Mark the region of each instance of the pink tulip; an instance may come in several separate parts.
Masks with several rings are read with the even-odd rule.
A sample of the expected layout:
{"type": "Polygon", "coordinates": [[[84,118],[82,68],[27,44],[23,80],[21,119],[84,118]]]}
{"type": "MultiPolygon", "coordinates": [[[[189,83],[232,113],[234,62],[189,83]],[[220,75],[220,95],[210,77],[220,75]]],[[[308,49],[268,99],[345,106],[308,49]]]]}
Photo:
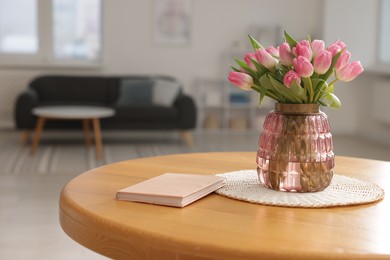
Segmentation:
{"type": "Polygon", "coordinates": [[[354,79],[364,71],[364,70],[360,62],[361,61],[355,61],[343,67],[339,70],[337,71],[336,69],[336,78],[339,80],[346,82],[348,82],[354,79]]]}
{"type": "Polygon", "coordinates": [[[323,74],[327,72],[331,65],[332,60],[332,56],[331,52],[324,50],[315,58],[314,63],[314,70],[318,75],[323,74]]]}
{"type": "Polygon", "coordinates": [[[287,72],[284,77],[283,80],[284,85],[290,88],[290,86],[296,79],[298,86],[301,82],[301,80],[299,75],[293,70],[291,70],[287,72]]]}
{"type": "Polygon", "coordinates": [[[273,46],[269,46],[267,49],[266,47],[266,51],[274,57],[279,57],[279,48],[280,47],[276,48],[273,46]]]}
{"type": "Polygon", "coordinates": [[[246,63],[252,70],[256,70],[256,68],[252,61],[252,59],[256,59],[256,57],[255,53],[247,53],[244,58],[244,59],[246,63]]]}
{"type": "Polygon", "coordinates": [[[314,69],[313,66],[308,59],[303,56],[298,56],[298,58],[294,58],[293,61],[293,65],[295,69],[296,72],[302,77],[306,78],[310,77],[313,73],[314,69]]]}
{"type": "Polygon", "coordinates": [[[274,58],[273,58],[271,54],[270,54],[264,49],[258,49],[256,52],[256,57],[259,62],[260,63],[265,67],[268,69],[273,69],[279,61],[274,58]]]}
{"type": "Polygon", "coordinates": [[[298,42],[294,48],[293,49],[293,53],[294,53],[296,57],[302,56],[311,61],[313,56],[313,52],[312,51],[309,43],[307,40],[303,40],[303,41],[298,42]]]}
{"type": "Polygon", "coordinates": [[[240,88],[248,91],[252,89],[253,81],[252,77],[249,75],[245,73],[240,72],[236,72],[232,71],[234,72],[230,72],[228,78],[231,83],[240,88]]]}
{"type": "Polygon", "coordinates": [[[330,45],[327,49],[327,51],[331,52],[333,58],[341,49],[340,46],[336,45],[337,44],[334,44],[330,45]]]}
{"type": "Polygon", "coordinates": [[[347,65],[351,56],[351,53],[349,51],[345,50],[341,53],[341,54],[336,63],[335,66],[336,71],[340,70],[342,68],[347,65]]]}
{"type": "Polygon", "coordinates": [[[346,44],[338,39],[334,44],[335,44],[340,47],[341,51],[342,50],[346,49],[346,44]]]}
{"type": "Polygon", "coordinates": [[[293,63],[292,53],[290,48],[288,44],[286,42],[279,46],[279,54],[281,63],[286,66],[291,66],[293,63]]]}
{"type": "Polygon", "coordinates": [[[314,40],[313,42],[312,40],[311,46],[313,54],[313,58],[316,58],[325,48],[325,42],[321,40],[314,40]]]}
{"type": "Polygon", "coordinates": [[[333,57],[340,51],[345,49],[346,47],[346,46],[342,41],[338,40],[336,42],[330,45],[330,46],[326,49],[332,53],[332,57],[333,57]]]}

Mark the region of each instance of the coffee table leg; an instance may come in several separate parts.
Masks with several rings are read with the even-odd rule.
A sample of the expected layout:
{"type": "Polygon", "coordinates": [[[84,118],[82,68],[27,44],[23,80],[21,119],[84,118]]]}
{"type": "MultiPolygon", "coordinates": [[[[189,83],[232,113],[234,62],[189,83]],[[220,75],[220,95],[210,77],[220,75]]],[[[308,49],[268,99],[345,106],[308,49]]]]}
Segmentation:
{"type": "Polygon", "coordinates": [[[29,138],[30,136],[30,130],[26,129],[27,130],[23,130],[23,131],[20,138],[19,143],[20,145],[24,145],[29,138]]]}
{"type": "Polygon", "coordinates": [[[89,119],[83,119],[83,126],[85,137],[85,144],[87,148],[89,148],[91,144],[90,135],[89,123],[89,119]]]}
{"type": "Polygon", "coordinates": [[[32,156],[35,152],[38,146],[40,139],[41,134],[44,127],[44,126],[46,119],[43,117],[38,117],[37,125],[36,126],[34,136],[32,142],[32,144],[30,153],[32,156]]]}
{"type": "Polygon", "coordinates": [[[102,159],[103,155],[102,146],[101,132],[100,127],[100,123],[99,118],[93,118],[92,120],[94,135],[96,148],[97,156],[98,159],[102,159]]]}

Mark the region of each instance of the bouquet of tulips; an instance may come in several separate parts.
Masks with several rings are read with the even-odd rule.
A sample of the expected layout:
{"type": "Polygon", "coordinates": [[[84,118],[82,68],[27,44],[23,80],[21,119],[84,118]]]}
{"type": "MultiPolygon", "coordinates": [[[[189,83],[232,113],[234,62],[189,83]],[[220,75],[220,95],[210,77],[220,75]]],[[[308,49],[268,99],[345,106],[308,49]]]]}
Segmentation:
{"type": "Polygon", "coordinates": [[[333,108],[338,108],[342,105],[340,101],[334,93],[334,83],[338,81],[348,82],[354,79],[364,71],[360,61],[349,62],[351,56],[350,52],[346,50],[346,46],[342,41],[338,40],[326,48],[324,41],[320,40],[303,40],[298,42],[284,31],[285,42],[276,48],[272,46],[265,48],[249,34],[249,38],[255,51],[245,54],[244,61],[235,59],[240,68],[232,67],[233,71],[229,73],[228,79],[236,86],[244,90],[255,90],[260,94],[259,105],[260,107],[264,97],[267,96],[280,103],[302,104],[307,103],[316,103],[333,108]],[[333,80],[328,83],[329,78],[333,75],[333,80]]]}

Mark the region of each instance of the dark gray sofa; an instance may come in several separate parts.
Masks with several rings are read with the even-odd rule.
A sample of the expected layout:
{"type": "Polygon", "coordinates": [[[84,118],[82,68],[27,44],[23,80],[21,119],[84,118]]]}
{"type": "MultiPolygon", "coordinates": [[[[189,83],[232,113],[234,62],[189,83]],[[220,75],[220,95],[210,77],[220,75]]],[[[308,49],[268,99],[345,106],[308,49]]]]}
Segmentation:
{"type": "MultiPolygon", "coordinates": [[[[112,77],[104,76],[99,77],[91,76],[53,76],[41,76],[32,80],[26,90],[17,97],[14,114],[17,129],[28,130],[34,129],[37,118],[32,113],[32,109],[38,106],[71,105],[103,106],[113,108],[116,112],[115,116],[101,120],[102,129],[161,130],[179,130],[189,145],[191,138],[189,131],[196,126],[196,110],[193,99],[182,92],[182,86],[174,78],[165,76],[116,76],[112,77]]],[[[67,121],[53,120],[45,123],[45,129],[81,129],[81,121],[67,121]]]]}

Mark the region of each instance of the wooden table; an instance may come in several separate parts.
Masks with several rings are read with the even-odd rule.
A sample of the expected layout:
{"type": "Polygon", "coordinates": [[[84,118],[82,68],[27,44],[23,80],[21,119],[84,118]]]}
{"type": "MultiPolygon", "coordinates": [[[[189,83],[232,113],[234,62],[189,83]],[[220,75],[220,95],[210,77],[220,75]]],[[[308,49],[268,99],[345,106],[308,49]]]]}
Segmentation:
{"type": "Polygon", "coordinates": [[[43,129],[46,121],[49,120],[82,120],[86,143],[86,146],[89,147],[91,143],[89,133],[90,132],[89,127],[92,123],[97,156],[98,159],[102,159],[103,155],[101,135],[100,122],[100,118],[103,118],[113,116],[115,113],[114,109],[103,107],[81,106],[46,106],[44,107],[37,107],[33,109],[32,113],[38,117],[33,140],[32,141],[30,154],[34,154],[38,146],[43,129]]]}
{"type": "Polygon", "coordinates": [[[258,205],[227,198],[216,194],[212,194],[182,209],[176,208],[115,200],[115,194],[117,190],[166,172],[213,174],[243,169],[255,169],[255,152],[233,152],[231,153],[206,153],[171,155],[138,159],[111,164],[84,173],[69,182],[63,189],[60,199],[60,222],[64,231],[72,238],[81,244],[99,253],[114,259],[187,259],[215,258],[224,259],[390,259],[390,162],[344,157],[336,157],[335,173],[357,177],[380,185],[386,192],[385,198],[378,202],[366,205],[316,209],[288,208],[258,205]]]}

